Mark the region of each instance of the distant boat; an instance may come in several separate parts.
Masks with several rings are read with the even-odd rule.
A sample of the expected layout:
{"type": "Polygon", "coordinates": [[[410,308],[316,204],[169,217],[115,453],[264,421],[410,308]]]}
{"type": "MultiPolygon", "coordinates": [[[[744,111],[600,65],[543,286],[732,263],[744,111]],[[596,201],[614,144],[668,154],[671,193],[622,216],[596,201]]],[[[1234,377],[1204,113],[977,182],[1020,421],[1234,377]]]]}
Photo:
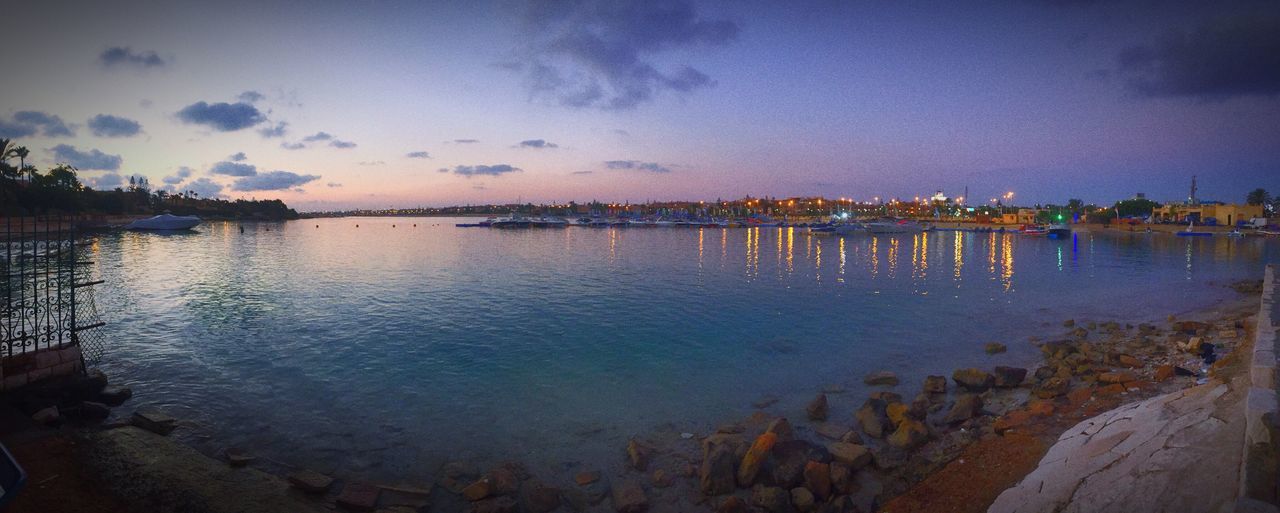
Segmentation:
{"type": "Polygon", "coordinates": [[[1186,229],[1176,233],[1177,236],[1211,236],[1214,235],[1210,232],[1198,232],[1194,231],[1194,220],[1192,220],[1186,229]]]}
{"type": "Polygon", "coordinates": [[[168,213],[149,218],[136,220],[126,226],[125,229],[130,230],[159,230],[163,231],[186,230],[193,228],[201,223],[201,219],[195,216],[175,216],[168,213]]]}
{"type": "Polygon", "coordinates": [[[1038,225],[1024,225],[1020,231],[1021,234],[1031,236],[1045,236],[1049,234],[1049,229],[1046,227],[1038,225]]]}
{"type": "Polygon", "coordinates": [[[906,219],[886,219],[884,220],[864,223],[866,230],[874,234],[916,233],[925,231],[924,227],[913,221],[906,219]]]}
{"type": "Polygon", "coordinates": [[[1064,223],[1059,223],[1055,224],[1048,225],[1048,238],[1060,239],[1069,237],[1071,233],[1071,229],[1070,226],[1064,223]]]}

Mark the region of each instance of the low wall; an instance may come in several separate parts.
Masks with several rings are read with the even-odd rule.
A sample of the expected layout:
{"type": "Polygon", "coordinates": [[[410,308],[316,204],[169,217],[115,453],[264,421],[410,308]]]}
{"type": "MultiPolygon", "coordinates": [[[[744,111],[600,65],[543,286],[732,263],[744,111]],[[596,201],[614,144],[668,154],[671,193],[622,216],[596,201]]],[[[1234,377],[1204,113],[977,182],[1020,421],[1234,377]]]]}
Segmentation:
{"type": "MultiPolygon", "coordinates": [[[[1274,265],[1268,265],[1266,269],[1259,313],[1257,317],[1250,375],[1250,386],[1245,403],[1245,443],[1242,463],[1239,495],[1243,507],[1237,511],[1257,511],[1260,504],[1275,505],[1280,499],[1280,492],[1277,488],[1277,478],[1280,474],[1277,468],[1277,449],[1280,445],[1280,441],[1277,437],[1277,423],[1280,419],[1280,403],[1277,396],[1277,387],[1280,383],[1277,374],[1277,323],[1280,319],[1280,304],[1276,300],[1276,270],[1274,265]]],[[[1264,510],[1276,511],[1273,506],[1264,510]]]]}
{"type": "Polygon", "coordinates": [[[47,349],[0,358],[0,392],[9,391],[50,378],[71,375],[82,371],[83,365],[80,346],[76,345],[60,349],[47,349]]]}

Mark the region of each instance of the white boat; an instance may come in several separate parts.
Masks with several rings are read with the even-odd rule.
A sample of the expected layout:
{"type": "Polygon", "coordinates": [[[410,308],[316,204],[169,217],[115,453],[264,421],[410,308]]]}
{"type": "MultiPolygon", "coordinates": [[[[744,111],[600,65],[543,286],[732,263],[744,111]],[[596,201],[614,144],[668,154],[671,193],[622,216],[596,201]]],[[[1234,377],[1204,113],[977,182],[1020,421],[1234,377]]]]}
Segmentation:
{"type": "Polygon", "coordinates": [[[887,219],[878,221],[864,223],[866,230],[874,234],[916,233],[924,231],[924,227],[913,221],[906,219],[887,219]]]}
{"type": "Polygon", "coordinates": [[[834,226],[832,231],[837,234],[842,235],[848,235],[865,232],[866,230],[863,226],[857,223],[846,223],[844,224],[839,224],[834,226]]]}
{"type": "Polygon", "coordinates": [[[193,228],[201,223],[201,219],[196,216],[175,216],[168,213],[145,219],[140,219],[128,224],[125,228],[129,230],[187,230],[193,228]]]}

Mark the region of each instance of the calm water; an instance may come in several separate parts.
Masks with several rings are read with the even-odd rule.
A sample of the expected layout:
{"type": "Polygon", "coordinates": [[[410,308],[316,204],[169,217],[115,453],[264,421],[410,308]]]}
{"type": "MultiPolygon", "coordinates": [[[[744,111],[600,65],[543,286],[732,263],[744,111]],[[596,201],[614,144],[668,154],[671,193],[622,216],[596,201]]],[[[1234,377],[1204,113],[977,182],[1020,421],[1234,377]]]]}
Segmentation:
{"type": "Polygon", "coordinates": [[[627,437],[661,430],[700,432],[750,414],[752,402],[771,395],[781,400],[768,411],[803,419],[803,404],[824,385],[844,385],[850,393],[832,396],[836,418],[846,418],[863,395],[861,376],[885,368],[903,376],[905,393],[915,393],[924,374],[945,374],[962,365],[1029,364],[1036,354],[1026,337],[1059,334],[1063,318],[1151,320],[1235,297],[1223,284],[1261,276],[1263,263],[1280,261],[1280,244],[1256,239],[1184,238],[1155,234],[1077,234],[1073,240],[1057,241],[1008,235],[941,232],[911,236],[814,236],[800,229],[569,229],[509,231],[453,227],[453,219],[362,218],[243,224],[211,222],[189,236],[123,233],[98,236],[89,250],[103,280],[96,297],[114,340],[102,366],[115,381],[135,387],[133,407],[156,406],[193,423],[180,435],[210,453],[234,445],[285,463],[375,479],[430,478],[442,459],[520,459],[536,471],[564,470],[578,463],[597,468],[618,464],[627,437]],[[1010,352],[990,358],[981,349],[987,341],[1006,342],[1010,352]]]}

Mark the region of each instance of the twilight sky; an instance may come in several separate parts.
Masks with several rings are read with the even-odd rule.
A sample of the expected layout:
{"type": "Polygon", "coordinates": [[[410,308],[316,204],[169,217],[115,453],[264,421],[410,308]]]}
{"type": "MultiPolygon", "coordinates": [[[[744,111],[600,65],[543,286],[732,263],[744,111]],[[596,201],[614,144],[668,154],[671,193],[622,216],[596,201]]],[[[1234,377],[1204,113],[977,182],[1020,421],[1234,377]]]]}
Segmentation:
{"type": "Polygon", "coordinates": [[[1280,1],[1195,2],[1031,0],[999,2],[684,1],[574,1],[424,2],[404,0],[189,0],[81,1],[19,1],[5,9],[8,67],[0,98],[0,134],[30,148],[37,166],[71,162],[91,185],[111,188],[131,175],[205,196],[276,198],[302,210],[523,201],[702,199],[802,195],[909,198],[942,189],[955,197],[968,185],[972,201],[1014,190],[1018,202],[1113,201],[1141,191],[1158,200],[1183,199],[1192,175],[1199,175],[1201,196],[1239,202],[1250,188],[1264,187],[1280,194],[1280,1]]]}

